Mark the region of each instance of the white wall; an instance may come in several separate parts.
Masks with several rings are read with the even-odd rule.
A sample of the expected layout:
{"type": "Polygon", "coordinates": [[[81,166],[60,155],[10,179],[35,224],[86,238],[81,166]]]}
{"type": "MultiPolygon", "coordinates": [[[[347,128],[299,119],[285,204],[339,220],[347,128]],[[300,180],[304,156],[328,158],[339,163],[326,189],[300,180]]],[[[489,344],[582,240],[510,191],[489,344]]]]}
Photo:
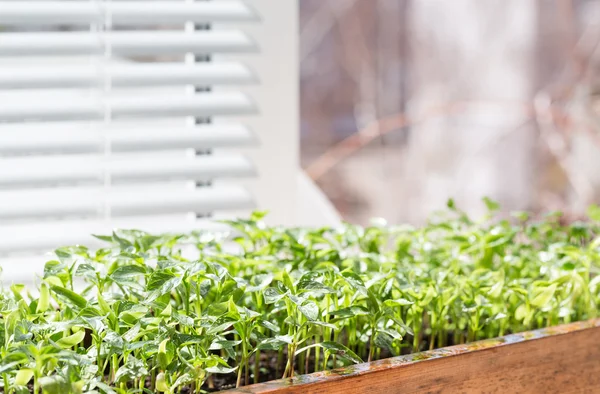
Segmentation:
{"type": "MultiPolygon", "coordinates": [[[[249,125],[258,136],[260,147],[247,149],[247,154],[255,161],[259,174],[258,179],[247,181],[248,187],[255,193],[259,209],[267,209],[271,212],[267,219],[272,223],[292,225],[297,224],[299,219],[299,186],[298,177],[300,173],[299,162],[299,111],[298,0],[255,0],[247,2],[255,7],[261,17],[261,22],[244,25],[243,30],[256,40],[260,49],[258,54],[243,55],[235,54],[235,58],[244,62],[253,68],[258,74],[260,81],[258,85],[245,87],[241,89],[257,100],[260,115],[241,118],[244,124],[249,125]]],[[[227,25],[213,24],[216,29],[227,25]]]]}

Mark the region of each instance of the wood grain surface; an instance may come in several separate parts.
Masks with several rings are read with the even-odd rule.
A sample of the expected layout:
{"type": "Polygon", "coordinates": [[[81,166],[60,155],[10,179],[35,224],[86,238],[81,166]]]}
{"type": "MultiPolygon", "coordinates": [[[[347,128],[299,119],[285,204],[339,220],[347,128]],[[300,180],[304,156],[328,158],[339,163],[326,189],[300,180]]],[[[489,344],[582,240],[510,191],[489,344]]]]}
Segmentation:
{"type": "Polygon", "coordinates": [[[434,393],[600,393],[600,319],[597,319],[497,338],[410,355],[381,360],[367,364],[360,364],[341,369],[268,382],[229,391],[225,393],[268,394],[325,394],[371,393],[375,394],[434,393]]]}

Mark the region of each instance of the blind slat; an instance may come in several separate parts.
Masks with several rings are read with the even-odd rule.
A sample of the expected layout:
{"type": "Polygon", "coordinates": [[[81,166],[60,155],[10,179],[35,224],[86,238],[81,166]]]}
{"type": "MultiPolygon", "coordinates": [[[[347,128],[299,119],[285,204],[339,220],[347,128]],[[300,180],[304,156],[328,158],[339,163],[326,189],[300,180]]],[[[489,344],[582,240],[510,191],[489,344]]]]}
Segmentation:
{"type": "Polygon", "coordinates": [[[13,26],[32,25],[85,25],[104,22],[105,18],[110,18],[113,24],[141,25],[156,24],[182,24],[188,21],[197,23],[254,21],[258,20],[257,12],[243,1],[228,1],[188,3],[168,1],[128,1],[106,2],[100,6],[91,2],[49,1],[27,1],[19,0],[18,2],[6,1],[0,1],[0,24],[13,26]]]}
{"type": "Polygon", "coordinates": [[[241,124],[221,124],[221,117],[233,116],[236,122],[244,121],[237,116],[258,113],[254,100],[237,90],[213,92],[210,87],[217,85],[237,86],[258,83],[257,75],[248,67],[234,61],[212,62],[222,54],[255,53],[260,51],[256,41],[242,31],[241,22],[254,22],[260,19],[250,2],[239,0],[199,1],[195,2],[155,0],[75,1],[0,1],[0,124],[0,254],[45,251],[61,245],[94,244],[89,234],[110,233],[113,228],[139,228],[153,232],[188,231],[202,227],[195,215],[242,212],[255,207],[252,193],[241,186],[222,183],[219,179],[256,176],[253,162],[241,154],[212,153],[211,148],[243,146],[255,142],[254,134],[241,124]],[[191,24],[210,24],[214,22],[235,23],[233,28],[188,31],[191,24]],[[191,54],[203,56],[194,64],[187,64],[191,54]],[[192,94],[189,86],[206,87],[192,94]],[[200,124],[187,126],[191,116],[200,124]]]}
{"type": "Polygon", "coordinates": [[[50,55],[48,56],[70,55],[102,54],[109,50],[113,55],[134,56],[165,55],[179,55],[187,53],[219,53],[252,52],[257,50],[256,43],[245,34],[239,31],[212,31],[190,33],[175,31],[137,31],[96,33],[84,32],[6,33],[2,33],[0,41],[0,56],[50,55]]]}
{"type": "Polygon", "coordinates": [[[115,217],[193,212],[202,213],[224,210],[251,209],[255,206],[251,195],[244,187],[234,186],[220,186],[192,189],[170,185],[157,185],[132,188],[110,188],[105,191],[102,187],[94,188],[85,187],[14,191],[0,191],[0,220],[31,218],[77,216],[95,216],[108,214],[115,217]]]}
{"type": "Polygon", "coordinates": [[[246,177],[255,175],[255,168],[249,159],[242,155],[228,154],[181,158],[181,155],[136,155],[130,154],[118,155],[114,154],[107,158],[101,155],[72,156],[30,157],[24,157],[0,159],[0,188],[28,187],[45,185],[89,183],[101,183],[109,176],[112,183],[122,183],[140,181],[171,180],[180,179],[201,181],[225,177],[246,177]]]}
{"type": "Polygon", "coordinates": [[[109,112],[112,118],[141,117],[198,116],[233,115],[248,114],[256,113],[255,103],[245,94],[234,92],[226,93],[212,93],[183,96],[169,96],[153,95],[118,97],[100,96],[96,98],[86,95],[76,96],[68,94],[55,97],[39,95],[16,95],[6,98],[0,98],[0,121],[62,120],[77,119],[101,120],[109,112]]]}
{"type": "Polygon", "coordinates": [[[91,124],[74,122],[70,123],[61,122],[54,124],[20,124],[0,126],[0,155],[9,155],[35,153],[91,153],[102,152],[107,148],[112,152],[131,152],[178,149],[194,149],[198,150],[223,147],[244,146],[254,144],[256,140],[255,136],[247,127],[238,124],[206,125],[190,127],[155,126],[145,127],[134,125],[127,127],[113,125],[107,126],[101,123],[91,124]]]}
{"type": "Polygon", "coordinates": [[[164,63],[130,64],[86,66],[40,66],[24,65],[3,67],[0,76],[0,89],[22,89],[103,87],[107,82],[114,87],[132,87],[178,85],[235,85],[252,83],[257,81],[256,75],[245,65],[232,62],[202,63],[191,65],[176,63],[164,63]]]}

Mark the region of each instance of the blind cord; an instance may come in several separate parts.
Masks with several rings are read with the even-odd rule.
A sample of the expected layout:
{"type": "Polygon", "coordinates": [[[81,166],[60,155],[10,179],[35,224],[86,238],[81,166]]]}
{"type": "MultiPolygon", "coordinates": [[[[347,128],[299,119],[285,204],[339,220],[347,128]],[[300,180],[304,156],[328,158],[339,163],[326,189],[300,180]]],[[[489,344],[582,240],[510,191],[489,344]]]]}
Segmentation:
{"type": "Polygon", "coordinates": [[[111,0],[92,0],[97,10],[98,17],[95,24],[91,26],[92,33],[96,35],[100,44],[101,51],[100,55],[92,55],[91,58],[95,64],[98,78],[99,89],[95,89],[100,93],[96,95],[102,119],[98,127],[102,142],[103,163],[101,177],[103,185],[103,206],[99,207],[101,216],[106,220],[110,220],[112,215],[109,197],[112,184],[112,175],[110,171],[110,162],[112,154],[112,142],[108,133],[109,126],[112,122],[112,110],[108,98],[112,91],[112,76],[109,70],[112,59],[112,44],[108,34],[112,31],[112,10],[110,6],[111,0]]]}
{"type": "MultiPolygon", "coordinates": [[[[212,61],[211,55],[207,53],[208,54],[191,54],[192,64],[199,63],[204,63],[212,61]]],[[[211,24],[207,22],[208,23],[191,23],[192,28],[186,30],[191,30],[192,34],[198,31],[206,31],[211,29],[211,24]]],[[[198,116],[200,117],[195,117],[193,122],[194,126],[208,124],[212,123],[212,118],[209,116],[198,116]]],[[[210,86],[193,86],[193,94],[206,94],[212,90],[210,86]]],[[[196,187],[200,188],[212,186],[212,180],[208,180],[196,182],[196,187]]],[[[212,151],[209,149],[203,149],[201,150],[195,150],[195,156],[211,155],[212,151]]],[[[200,218],[211,217],[213,212],[197,212],[195,217],[200,218]]],[[[198,1],[212,1],[210,0],[195,0],[198,1]]],[[[190,2],[194,2],[194,0],[190,0],[190,2]]]]}

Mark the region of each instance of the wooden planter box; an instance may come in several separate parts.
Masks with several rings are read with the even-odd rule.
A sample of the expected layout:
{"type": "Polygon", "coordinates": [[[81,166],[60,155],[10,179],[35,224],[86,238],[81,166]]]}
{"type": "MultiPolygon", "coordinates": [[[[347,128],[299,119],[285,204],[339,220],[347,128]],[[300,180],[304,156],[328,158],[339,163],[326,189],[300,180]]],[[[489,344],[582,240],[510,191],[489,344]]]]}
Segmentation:
{"type": "Polygon", "coordinates": [[[585,321],[461,345],[361,364],[335,370],[268,382],[227,391],[227,393],[251,394],[317,394],[339,394],[362,393],[388,394],[399,393],[596,393],[600,393],[600,319],[585,321]]]}

